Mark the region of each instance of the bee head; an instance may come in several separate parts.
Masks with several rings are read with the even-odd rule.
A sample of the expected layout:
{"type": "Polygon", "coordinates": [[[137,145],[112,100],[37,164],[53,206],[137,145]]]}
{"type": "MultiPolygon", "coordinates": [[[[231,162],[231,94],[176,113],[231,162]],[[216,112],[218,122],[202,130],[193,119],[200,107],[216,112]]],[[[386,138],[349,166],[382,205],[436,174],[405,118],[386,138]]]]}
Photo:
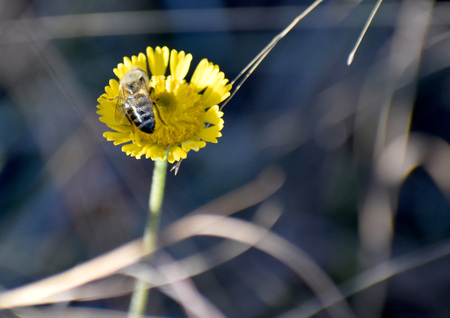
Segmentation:
{"type": "Polygon", "coordinates": [[[131,70],[123,76],[120,82],[121,86],[129,95],[133,95],[137,93],[142,89],[147,89],[148,85],[148,77],[146,73],[142,69],[135,67],[137,68],[135,68],[131,70]]]}

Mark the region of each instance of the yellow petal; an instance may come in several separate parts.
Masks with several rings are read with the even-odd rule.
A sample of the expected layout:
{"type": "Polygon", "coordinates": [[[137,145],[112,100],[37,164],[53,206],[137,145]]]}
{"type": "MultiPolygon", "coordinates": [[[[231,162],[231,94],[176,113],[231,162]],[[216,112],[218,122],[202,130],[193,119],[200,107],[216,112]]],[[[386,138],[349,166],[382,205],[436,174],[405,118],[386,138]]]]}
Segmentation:
{"type": "Polygon", "coordinates": [[[146,72],[148,76],[147,69],[147,62],[145,54],[141,53],[139,53],[138,57],[134,56],[133,55],[131,60],[132,64],[131,67],[136,66],[140,68],[146,72]]]}
{"type": "Polygon", "coordinates": [[[116,145],[117,145],[131,141],[131,139],[129,135],[129,133],[123,132],[114,132],[108,131],[103,134],[103,136],[109,141],[113,141],[115,146],[116,145]]]}
{"type": "Polygon", "coordinates": [[[117,66],[117,68],[113,69],[114,74],[119,78],[119,81],[128,71],[130,63],[131,65],[131,61],[128,57],[124,57],[124,60],[123,58],[124,63],[119,63],[117,66]]]}
{"type": "Polygon", "coordinates": [[[142,151],[142,147],[140,147],[135,144],[131,143],[132,144],[127,144],[121,147],[123,152],[126,152],[127,155],[135,157],[138,159],[142,156],[141,151],[142,151]]]}
{"type": "Polygon", "coordinates": [[[228,81],[225,77],[223,72],[219,72],[214,78],[203,94],[202,99],[206,106],[212,106],[218,104],[227,98],[230,94],[231,85],[226,85],[228,81]]]}
{"type": "Polygon", "coordinates": [[[182,149],[179,147],[173,147],[175,148],[171,148],[168,154],[168,159],[169,163],[172,163],[181,159],[185,159],[187,157],[187,153],[182,149]]]}
{"type": "Polygon", "coordinates": [[[176,50],[172,50],[171,52],[170,59],[170,68],[171,74],[177,82],[178,81],[182,81],[187,74],[188,71],[192,60],[192,56],[193,55],[189,54],[186,55],[184,51],[178,52],[176,50]]]}
{"type": "Polygon", "coordinates": [[[208,61],[207,59],[202,59],[196,68],[193,74],[190,82],[190,86],[197,92],[201,91],[209,85],[210,85],[212,81],[215,77],[219,71],[219,67],[208,61]]]}
{"type": "Polygon", "coordinates": [[[147,47],[147,50],[146,50],[150,72],[153,76],[165,75],[166,69],[168,65],[169,57],[169,50],[166,46],[161,49],[158,45],[154,51],[151,47],[147,47]]]}
{"type": "Polygon", "coordinates": [[[203,116],[204,121],[211,124],[216,125],[222,124],[223,126],[223,120],[220,118],[223,116],[223,112],[218,109],[220,108],[216,105],[207,110],[203,116]]]}
{"type": "Polygon", "coordinates": [[[147,159],[150,158],[153,160],[162,159],[160,160],[165,160],[166,155],[165,153],[165,149],[158,145],[149,145],[147,149],[146,150],[146,157],[147,159]]]}
{"type": "Polygon", "coordinates": [[[220,128],[217,126],[210,126],[210,127],[203,129],[196,134],[203,140],[207,142],[216,143],[217,143],[217,138],[221,137],[222,135],[220,132],[220,128]]]}
{"type": "Polygon", "coordinates": [[[147,74],[147,69],[146,56],[142,53],[141,53],[137,56],[132,56],[132,58],[124,57],[123,61],[125,61],[123,63],[119,63],[115,69],[113,71],[115,75],[119,78],[119,80],[127,73],[131,71],[133,68],[138,67],[145,71],[147,74]]]}
{"type": "Polygon", "coordinates": [[[186,153],[191,150],[197,151],[201,148],[205,147],[206,146],[206,142],[202,141],[194,141],[190,140],[185,142],[181,145],[182,148],[186,153]]]}

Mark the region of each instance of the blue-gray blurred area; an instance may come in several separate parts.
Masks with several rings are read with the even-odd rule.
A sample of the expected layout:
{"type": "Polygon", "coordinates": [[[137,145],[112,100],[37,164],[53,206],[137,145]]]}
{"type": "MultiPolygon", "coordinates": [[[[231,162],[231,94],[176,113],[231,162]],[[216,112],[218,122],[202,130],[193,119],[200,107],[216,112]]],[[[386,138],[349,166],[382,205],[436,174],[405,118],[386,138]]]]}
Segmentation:
{"type": "MultiPolygon", "coordinates": [[[[224,109],[225,128],[219,142],[187,155],[177,175],[168,174],[161,224],[162,230],[193,210],[254,180],[266,169],[279,169],[285,176],[284,186],[267,200],[283,213],[271,230],[305,252],[348,294],[347,302],[356,317],[450,317],[450,247],[450,33],[450,2],[425,0],[383,1],[350,66],[346,61],[376,1],[325,0],[280,41],[256,69],[224,109]],[[392,259],[404,264],[380,277],[379,282],[358,290],[358,275],[392,259]]],[[[118,1],[2,0],[0,6],[0,285],[7,290],[56,274],[140,237],[145,223],[153,165],[151,160],[131,158],[101,136],[108,128],[97,119],[96,103],[123,57],[145,52],[146,46],[165,46],[193,54],[193,66],[204,58],[216,63],[231,81],[283,29],[313,1],[302,0],[118,1]]],[[[301,306],[315,295],[296,273],[270,255],[251,248],[246,253],[191,279],[200,293],[226,317],[301,317],[301,306]]],[[[129,294],[92,301],[76,301],[46,305],[44,310],[67,308],[84,307],[127,312],[129,294]]],[[[149,315],[172,317],[188,316],[177,303],[155,289],[150,295],[149,315]]],[[[166,250],[175,259],[183,258],[219,244],[218,238],[195,237],[166,250]]],[[[260,204],[236,213],[237,218],[253,222],[259,211],[260,204]]],[[[324,310],[317,317],[330,317],[324,310]]]]}

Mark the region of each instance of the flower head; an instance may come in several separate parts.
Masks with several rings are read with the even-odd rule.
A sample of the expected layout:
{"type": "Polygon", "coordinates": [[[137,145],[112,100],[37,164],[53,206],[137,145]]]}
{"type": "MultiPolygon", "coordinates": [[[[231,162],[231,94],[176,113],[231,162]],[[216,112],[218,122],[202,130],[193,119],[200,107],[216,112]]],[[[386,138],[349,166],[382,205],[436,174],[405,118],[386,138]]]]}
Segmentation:
{"type": "Polygon", "coordinates": [[[230,95],[231,86],[218,66],[205,59],[201,60],[194,71],[189,83],[185,80],[193,56],[182,51],[171,50],[170,55],[167,47],[153,49],[148,47],[145,54],[141,53],[137,56],[125,57],[123,63],[118,64],[114,71],[119,80],[112,79],[105,88],[105,92],[98,100],[99,104],[97,112],[100,116],[100,120],[113,130],[105,132],[103,136],[116,145],[123,144],[122,151],[139,159],[143,156],[155,160],[159,158],[163,160],[167,159],[171,163],[185,158],[190,150],[196,151],[206,146],[206,142],[216,143],[224,123],[221,112],[218,105],[230,95]],[[165,76],[168,65],[170,70],[170,75],[165,76]],[[151,76],[147,75],[147,61],[151,76]],[[138,70],[134,75],[129,73],[138,70]]]}

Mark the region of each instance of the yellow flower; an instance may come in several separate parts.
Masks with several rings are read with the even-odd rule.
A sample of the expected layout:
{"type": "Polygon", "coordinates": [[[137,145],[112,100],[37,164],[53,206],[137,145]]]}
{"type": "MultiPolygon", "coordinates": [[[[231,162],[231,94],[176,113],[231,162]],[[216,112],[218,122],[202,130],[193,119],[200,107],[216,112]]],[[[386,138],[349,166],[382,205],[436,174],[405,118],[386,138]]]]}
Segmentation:
{"type": "Polygon", "coordinates": [[[146,158],[167,160],[171,163],[185,158],[190,150],[196,151],[206,146],[206,142],[218,143],[216,138],[220,137],[224,122],[218,105],[230,95],[231,85],[227,85],[228,81],[218,67],[206,59],[201,60],[194,71],[189,83],[185,80],[193,56],[182,51],[171,50],[169,59],[169,51],[167,47],[153,49],[148,46],[145,56],[142,52],[138,56],[124,57],[124,62],[119,64],[114,70],[114,74],[118,77],[119,81],[112,79],[105,88],[105,92],[98,100],[99,104],[97,112],[100,116],[100,120],[114,131],[106,131],[103,135],[108,141],[113,141],[115,145],[124,144],[121,149],[129,155],[140,159],[144,154],[146,158]],[[147,60],[151,75],[148,82],[149,87],[139,91],[148,97],[152,104],[153,113],[149,118],[154,118],[154,129],[152,133],[145,132],[137,127],[131,116],[126,115],[121,105],[131,96],[119,92],[124,91],[120,82],[124,76],[131,71],[138,69],[142,70],[147,74],[147,60]],[[164,76],[168,65],[170,69],[170,75],[164,76]]]}

